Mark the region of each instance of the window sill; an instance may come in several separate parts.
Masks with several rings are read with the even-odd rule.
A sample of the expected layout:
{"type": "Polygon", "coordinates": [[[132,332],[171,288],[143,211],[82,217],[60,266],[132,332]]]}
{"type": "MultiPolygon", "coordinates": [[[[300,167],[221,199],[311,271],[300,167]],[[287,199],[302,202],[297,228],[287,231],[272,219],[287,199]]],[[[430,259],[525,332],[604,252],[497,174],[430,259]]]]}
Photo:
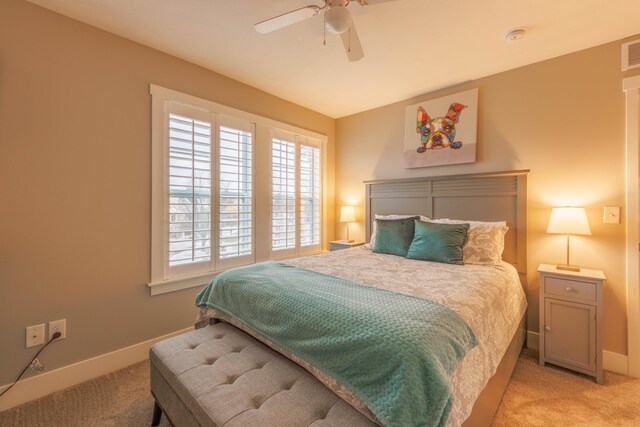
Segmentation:
{"type": "MultiPolygon", "coordinates": [[[[219,274],[225,271],[242,265],[238,265],[238,266],[226,268],[215,271],[211,271],[193,276],[181,277],[153,282],[146,284],[149,288],[151,296],[159,295],[195,287],[203,287],[216,277],[219,274]]],[[[322,249],[315,252],[302,255],[294,255],[279,257],[273,257],[269,260],[275,261],[279,261],[318,254],[328,252],[326,249],[322,249]]],[[[244,265],[255,264],[251,262],[244,265]]]]}
{"type": "Polygon", "coordinates": [[[151,296],[159,295],[195,287],[202,287],[209,283],[214,278],[224,270],[213,272],[209,272],[195,276],[184,277],[154,282],[148,284],[151,296]]]}

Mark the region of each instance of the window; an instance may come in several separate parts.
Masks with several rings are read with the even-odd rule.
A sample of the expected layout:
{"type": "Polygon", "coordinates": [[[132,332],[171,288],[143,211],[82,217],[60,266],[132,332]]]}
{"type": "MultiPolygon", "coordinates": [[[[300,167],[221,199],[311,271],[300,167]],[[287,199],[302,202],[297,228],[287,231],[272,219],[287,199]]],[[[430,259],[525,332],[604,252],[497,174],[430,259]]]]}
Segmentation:
{"type": "Polygon", "coordinates": [[[320,142],[297,135],[272,129],[272,175],[271,242],[272,258],[280,258],[313,253],[321,250],[320,228],[321,224],[321,173],[320,142]]]}
{"type": "Polygon", "coordinates": [[[152,186],[151,209],[151,279],[149,286],[153,295],[205,284],[219,272],[229,268],[275,258],[289,257],[318,252],[322,249],[322,147],[326,140],[324,136],[265,118],[157,86],[151,85],[152,105],[152,186]]]}
{"type": "Polygon", "coordinates": [[[253,124],[245,121],[208,112],[168,101],[165,107],[168,139],[168,194],[166,210],[168,226],[165,230],[165,238],[168,243],[165,271],[165,278],[177,277],[208,272],[253,262],[253,214],[252,163],[253,124]]]}
{"type": "Polygon", "coordinates": [[[170,101],[165,101],[163,131],[165,137],[166,169],[164,173],[164,197],[162,234],[165,248],[162,252],[162,280],[200,275],[227,268],[254,262],[254,240],[253,157],[254,123],[170,101]]]}

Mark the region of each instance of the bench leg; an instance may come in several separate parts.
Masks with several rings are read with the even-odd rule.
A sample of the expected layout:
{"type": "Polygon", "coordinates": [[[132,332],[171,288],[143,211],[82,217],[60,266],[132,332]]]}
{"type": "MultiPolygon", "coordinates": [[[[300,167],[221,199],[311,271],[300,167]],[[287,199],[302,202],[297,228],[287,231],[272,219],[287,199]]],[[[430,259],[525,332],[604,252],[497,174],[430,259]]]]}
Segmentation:
{"type": "Polygon", "coordinates": [[[157,401],[155,401],[154,404],[153,414],[152,421],[152,426],[158,426],[160,422],[162,414],[162,410],[157,401]]]}

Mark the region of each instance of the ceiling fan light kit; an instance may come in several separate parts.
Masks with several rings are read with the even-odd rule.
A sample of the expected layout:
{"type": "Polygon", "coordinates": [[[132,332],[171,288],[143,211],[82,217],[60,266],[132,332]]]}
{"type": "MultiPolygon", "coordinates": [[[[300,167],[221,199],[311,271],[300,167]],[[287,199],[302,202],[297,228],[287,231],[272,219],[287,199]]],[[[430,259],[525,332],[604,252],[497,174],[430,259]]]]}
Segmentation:
{"type": "Polygon", "coordinates": [[[333,33],[337,34],[341,34],[348,30],[352,24],[352,20],[351,15],[349,11],[346,7],[342,6],[330,6],[325,12],[325,23],[327,30],[333,33]]]}
{"type": "Polygon", "coordinates": [[[348,58],[352,63],[365,57],[351,14],[347,8],[351,1],[361,6],[365,6],[394,1],[394,0],[324,0],[323,6],[311,5],[307,6],[285,13],[255,24],[256,31],[265,34],[285,27],[318,15],[320,11],[323,11],[324,25],[325,30],[341,36],[344,48],[348,58]]]}

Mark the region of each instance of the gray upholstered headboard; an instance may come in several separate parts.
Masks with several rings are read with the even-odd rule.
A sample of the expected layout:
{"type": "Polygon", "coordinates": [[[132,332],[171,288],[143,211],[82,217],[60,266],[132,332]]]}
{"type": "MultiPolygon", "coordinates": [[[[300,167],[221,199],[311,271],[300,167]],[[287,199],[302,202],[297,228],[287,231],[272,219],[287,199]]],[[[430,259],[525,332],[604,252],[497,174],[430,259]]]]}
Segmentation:
{"type": "Polygon", "coordinates": [[[421,214],[429,217],[484,221],[506,221],[510,229],[505,237],[504,260],[514,265],[522,276],[526,274],[527,249],[526,236],[527,208],[527,187],[526,182],[528,170],[502,172],[387,180],[365,181],[366,203],[366,221],[365,225],[366,241],[370,240],[372,225],[376,214],[421,214]]]}

